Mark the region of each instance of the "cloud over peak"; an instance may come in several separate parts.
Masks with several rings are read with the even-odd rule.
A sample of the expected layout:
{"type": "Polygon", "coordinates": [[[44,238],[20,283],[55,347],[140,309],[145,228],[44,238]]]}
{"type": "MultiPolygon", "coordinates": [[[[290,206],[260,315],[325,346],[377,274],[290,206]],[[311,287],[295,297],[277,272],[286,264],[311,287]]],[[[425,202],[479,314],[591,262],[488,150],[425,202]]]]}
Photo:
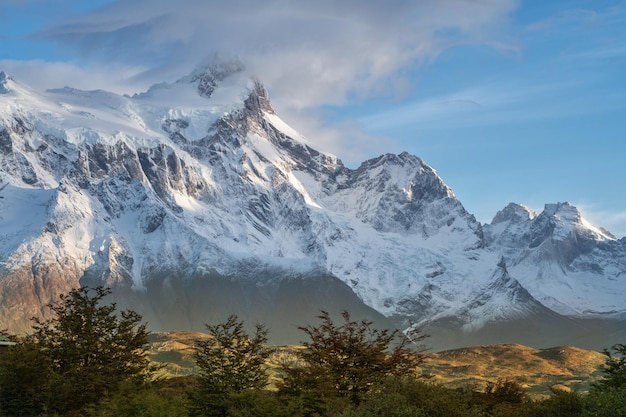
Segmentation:
{"type": "Polygon", "coordinates": [[[406,83],[398,82],[402,72],[412,71],[450,46],[474,42],[498,46],[500,28],[516,5],[514,0],[494,0],[479,2],[467,0],[368,2],[350,0],[339,2],[333,1],[237,0],[226,2],[198,0],[138,0],[131,2],[117,0],[96,10],[67,19],[39,32],[34,36],[58,42],[62,47],[71,49],[92,62],[104,62],[136,68],[145,68],[145,72],[135,74],[135,79],[150,83],[178,77],[186,73],[206,57],[217,54],[242,57],[272,91],[274,97],[288,106],[303,108],[328,104],[336,105],[345,103],[350,96],[381,92],[381,84],[393,94],[406,87],[406,83]]]}

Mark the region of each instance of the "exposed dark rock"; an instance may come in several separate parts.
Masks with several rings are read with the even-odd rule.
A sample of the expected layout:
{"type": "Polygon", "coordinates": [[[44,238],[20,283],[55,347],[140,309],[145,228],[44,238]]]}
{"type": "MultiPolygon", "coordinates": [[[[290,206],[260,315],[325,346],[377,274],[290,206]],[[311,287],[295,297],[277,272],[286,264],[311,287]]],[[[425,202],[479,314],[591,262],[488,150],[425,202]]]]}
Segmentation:
{"type": "Polygon", "coordinates": [[[5,128],[1,128],[3,129],[0,129],[0,153],[7,155],[11,154],[13,151],[13,146],[11,138],[9,131],[5,128]]]}

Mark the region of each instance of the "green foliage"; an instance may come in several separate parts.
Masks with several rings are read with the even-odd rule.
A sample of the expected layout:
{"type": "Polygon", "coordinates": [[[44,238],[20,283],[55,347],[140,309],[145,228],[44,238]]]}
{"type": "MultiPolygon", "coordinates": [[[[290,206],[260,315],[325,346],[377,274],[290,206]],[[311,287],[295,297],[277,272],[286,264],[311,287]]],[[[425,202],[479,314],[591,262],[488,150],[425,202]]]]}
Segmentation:
{"type": "Polygon", "coordinates": [[[42,353],[30,339],[18,340],[16,345],[2,348],[0,352],[0,415],[15,416],[36,416],[44,413],[50,400],[52,383],[54,382],[51,363],[48,357],[42,353]]]}
{"type": "Polygon", "coordinates": [[[509,417],[518,416],[522,404],[528,401],[528,395],[519,383],[515,381],[506,379],[504,380],[501,379],[495,382],[489,382],[486,387],[483,393],[474,393],[472,402],[478,405],[490,415],[501,417],[509,417]]]}
{"type": "Polygon", "coordinates": [[[585,399],[585,408],[582,414],[582,417],[607,417],[626,416],[626,385],[618,388],[614,387],[605,387],[601,390],[592,390],[585,399]]]}
{"type": "Polygon", "coordinates": [[[611,350],[605,349],[604,353],[607,357],[604,370],[605,376],[600,382],[594,385],[595,389],[615,388],[626,387],[626,345],[622,344],[615,344],[611,350]]]}
{"type": "Polygon", "coordinates": [[[266,387],[268,383],[268,376],[265,369],[265,363],[274,350],[266,346],[268,330],[262,325],[256,325],[254,334],[250,335],[245,331],[243,322],[238,320],[237,315],[231,315],[225,322],[214,325],[205,325],[212,338],[197,343],[195,354],[196,364],[200,370],[198,387],[191,395],[191,415],[228,415],[229,403],[241,393],[252,390],[258,390],[266,387]]]}
{"type": "Polygon", "coordinates": [[[424,360],[424,354],[408,348],[412,342],[397,331],[381,330],[372,327],[372,321],[352,321],[349,314],[346,310],[342,314],[344,321],[341,325],[335,325],[328,312],[322,311],[318,317],[323,322],[315,327],[310,325],[299,328],[307,334],[310,340],[303,342],[305,349],[299,354],[303,365],[285,368],[285,379],[281,390],[300,396],[304,391],[312,391],[320,398],[336,396],[347,397],[354,405],[358,405],[365,394],[384,380],[388,376],[417,375],[418,367],[424,360]]]}
{"type": "Polygon", "coordinates": [[[275,392],[268,391],[263,389],[248,389],[229,395],[226,401],[227,416],[232,417],[295,417],[299,416],[297,407],[294,408],[289,402],[283,402],[279,400],[275,392]]]}
{"type": "Polygon", "coordinates": [[[85,411],[85,415],[89,417],[187,417],[187,397],[184,390],[179,389],[175,390],[169,389],[158,383],[153,383],[144,385],[139,387],[135,384],[123,384],[119,391],[96,404],[89,405],[85,411]]]}
{"type": "Polygon", "coordinates": [[[462,391],[448,389],[437,384],[431,383],[412,377],[387,377],[380,389],[369,393],[358,407],[353,407],[338,415],[342,417],[373,417],[377,416],[406,417],[479,417],[484,415],[478,406],[472,405],[468,393],[462,391]]]}
{"type": "Polygon", "coordinates": [[[625,345],[615,345],[607,354],[606,377],[587,395],[555,390],[550,398],[532,401],[517,382],[503,379],[489,384],[483,392],[446,388],[420,378],[418,366],[425,360],[423,352],[409,349],[411,341],[395,331],[373,329],[370,321],[355,321],[344,311],[342,324],[335,324],[327,312],[321,312],[319,325],[300,327],[309,337],[295,362],[283,365],[284,379],[278,391],[267,390],[266,362],[274,350],[266,346],[268,330],[260,324],[250,336],[236,316],[230,316],[225,322],[206,326],[212,338],[196,343],[195,360],[200,371],[197,376],[149,381],[150,369],[144,349],[148,335],[139,315],[131,311],[116,312],[116,305],[100,305],[110,291],[101,287],[94,289],[83,288],[72,291],[50,307],[55,316],[48,320],[34,320],[34,335],[14,340],[17,344],[0,349],[0,416],[170,417],[197,416],[242,417],[610,417],[626,416],[625,345]]]}
{"type": "Polygon", "coordinates": [[[291,372],[286,384],[282,385],[278,392],[278,397],[287,410],[292,412],[286,415],[297,417],[324,417],[337,415],[344,410],[350,407],[351,403],[347,397],[337,396],[335,392],[324,386],[324,381],[320,379],[320,386],[316,387],[309,384],[314,381],[307,379],[297,379],[293,375],[303,368],[290,368],[285,370],[291,372]]]}
{"type": "MultiPolygon", "coordinates": [[[[3,394],[3,402],[8,401],[26,404],[28,409],[64,415],[71,415],[89,404],[96,403],[117,391],[122,383],[131,382],[137,384],[143,382],[149,373],[149,362],[144,349],[147,344],[148,331],[141,323],[141,316],[132,311],[123,311],[117,316],[115,304],[99,305],[111,290],[99,287],[94,289],[84,288],[75,289],[66,295],[62,295],[58,303],[49,305],[54,314],[53,318],[46,320],[34,319],[34,334],[22,340],[9,350],[9,354],[3,359],[0,374],[0,389],[3,394]],[[25,390],[11,394],[10,399],[6,399],[9,391],[21,386],[27,387],[30,383],[37,387],[37,392],[25,390]]],[[[4,415],[23,415],[21,410],[3,404],[4,415]]]]}
{"type": "Polygon", "coordinates": [[[536,417],[578,417],[582,415],[585,405],[585,399],[581,394],[574,392],[569,392],[561,390],[553,390],[553,395],[545,400],[537,401],[530,405],[523,416],[536,417]]]}
{"type": "Polygon", "coordinates": [[[519,383],[511,380],[498,380],[496,383],[489,382],[485,390],[485,396],[491,399],[496,403],[500,403],[504,402],[512,404],[519,404],[526,400],[528,396],[519,383]]]}
{"type": "Polygon", "coordinates": [[[361,405],[357,408],[349,408],[342,412],[338,417],[376,417],[380,416],[391,417],[424,417],[428,416],[423,409],[411,404],[406,398],[398,394],[391,394],[383,396],[375,396],[361,405]]]}

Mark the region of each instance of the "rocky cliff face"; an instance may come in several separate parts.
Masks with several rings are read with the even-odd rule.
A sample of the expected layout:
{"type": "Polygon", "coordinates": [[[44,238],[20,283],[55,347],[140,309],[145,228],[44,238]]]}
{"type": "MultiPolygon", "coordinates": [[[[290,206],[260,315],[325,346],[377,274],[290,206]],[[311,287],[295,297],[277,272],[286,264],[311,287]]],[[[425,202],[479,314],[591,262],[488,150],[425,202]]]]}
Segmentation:
{"type": "Polygon", "coordinates": [[[0,203],[0,317],[5,328],[27,330],[29,317],[47,314],[44,305],[76,285],[111,285],[116,301],[143,312],[155,329],[201,329],[203,323],[236,311],[243,319],[266,322],[280,334],[281,341],[295,341],[295,327],[313,318],[320,308],[339,310],[345,308],[371,318],[385,326],[452,322],[460,332],[471,332],[493,323],[534,314],[617,317],[626,311],[626,305],[617,295],[626,288],[623,242],[589,224],[568,204],[550,205],[539,216],[518,205],[509,205],[488,225],[480,225],[431,167],[415,156],[387,154],[364,162],[358,169],[347,169],[337,157],[319,152],[278,117],[261,82],[248,76],[243,65],[232,63],[199,69],[175,83],[157,85],[133,98],[100,91],[59,90],[37,93],[5,74],[0,77],[0,155],[2,188],[0,203]],[[588,299],[588,287],[603,282],[588,299]],[[572,290],[562,297],[564,286],[572,290]]]}

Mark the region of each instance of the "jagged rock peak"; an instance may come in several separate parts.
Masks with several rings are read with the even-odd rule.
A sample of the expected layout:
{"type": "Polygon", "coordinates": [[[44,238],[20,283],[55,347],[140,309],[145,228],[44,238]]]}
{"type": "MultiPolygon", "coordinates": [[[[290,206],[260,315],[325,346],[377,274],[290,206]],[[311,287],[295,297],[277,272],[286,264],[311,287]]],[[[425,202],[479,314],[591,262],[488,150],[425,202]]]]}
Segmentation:
{"type": "Polygon", "coordinates": [[[376,180],[381,181],[393,180],[393,182],[397,182],[397,176],[411,176],[418,174],[430,177],[437,183],[437,188],[441,188],[447,196],[454,196],[450,188],[443,182],[434,169],[427,164],[420,158],[405,151],[399,154],[387,153],[371,159],[364,161],[355,171],[356,176],[366,175],[368,178],[372,176],[372,172],[376,174],[376,180]]]}
{"type": "Polygon", "coordinates": [[[553,203],[545,204],[544,209],[544,213],[549,216],[552,216],[575,222],[579,222],[582,216],[578,209],[574,206],[567,202],[559,202],[557,203],[553,203]]]}
{"type": "Polygon", "coordinates": [[[377,168],[383,170],[388,170],[393,167],[412,168],[435,172],[432,168],[425,163],[422,159],[405,151],[399,154],[387,153],[367,160],[362,163],[357,170],[356,172],[372,170],[377,168]]]}
{"type": "Polygon", "coordinates": [[[601,227],[597,227],[588,222],[583,216],[579,209],[567,202],[560,203],[546,204],[543,212],[550,217],[562,222],[580,226],[591,230],[602,237],[612,240],[616,240],[617,238],[607,230],[601,227]]]}
{"type": "Polygon", "coordinates": [[[545,236],[550,235],[559,239],[564,238],[574,231],[578,234],[582,233],[586,234],[593,239],[607,240],[616,240],[615,236],[603,229],[595,226],[587,221],[576,207],[567,202],[546,204],[542,213],[537,217],[532,229],[534,235],[539,236],[543,239],[545,236]]]}
{"type": "Polygon", "coordinates": [[[538,220],[542,220],[545,218],[548,222],[552,223],[575,226],[573,225],[581,225],[583,221],[582,215],[579,210],[568,202],[559,202],[557,203],[551,203],[545,204],[543,212],[540,215],[538,220]]]}
{"type": "Polygon", "coordinates": [[[5,94],[11,91],[9,87],[9,81],[10,81],[14,80],[7,73],[1,70],[0,71],[0,94],[5,94]]]}
{"type": "Polygon", "coordinates": [[[198,94],[203,97],[209,98],[220,83],[233,74],[241,72],[245,69],[245,65],[238,59],[215,62],[199,66],[188,75],[178,80],[179,83],[188,83],[195,84],[198,94]]]}
{"type": "Polygon", "coordinates": [[[534,219],[538,215],[533,211],[523,205],[515,203],[509,203],[505,208],[497,212],[493,219],[491,223],[493,225],[504,222],[509,221],[519,222],[520,221],[526,221],[534,219]]]}
{"type": "Polygon", "coordinates": [[[258,114],[261,112],[265,112],[275,114],[275,112],[271,104],[270,98],[268,93],[261,81],[255,78],[252,79],[253,85],[250,95],[244,102],[245,108],[254,114],[258,114]]]}

